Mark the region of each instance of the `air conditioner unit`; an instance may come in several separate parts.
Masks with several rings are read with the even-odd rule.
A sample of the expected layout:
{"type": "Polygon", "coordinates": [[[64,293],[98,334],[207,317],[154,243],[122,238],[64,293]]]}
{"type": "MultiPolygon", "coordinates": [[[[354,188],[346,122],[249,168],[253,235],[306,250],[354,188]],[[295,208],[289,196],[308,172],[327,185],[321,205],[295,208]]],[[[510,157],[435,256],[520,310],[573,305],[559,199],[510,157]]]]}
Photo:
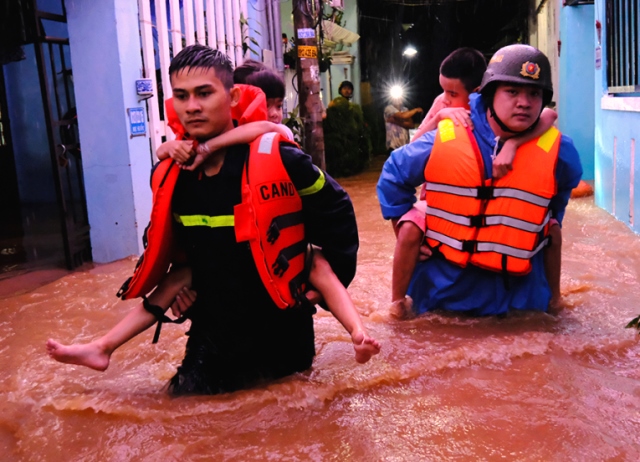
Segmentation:
{"type": "Polygon", "coordinates": [[[344,10],[344,0],[331,0],[330,2],[330,6],[334,8],[338,8],[339,9],[344,10]]]}

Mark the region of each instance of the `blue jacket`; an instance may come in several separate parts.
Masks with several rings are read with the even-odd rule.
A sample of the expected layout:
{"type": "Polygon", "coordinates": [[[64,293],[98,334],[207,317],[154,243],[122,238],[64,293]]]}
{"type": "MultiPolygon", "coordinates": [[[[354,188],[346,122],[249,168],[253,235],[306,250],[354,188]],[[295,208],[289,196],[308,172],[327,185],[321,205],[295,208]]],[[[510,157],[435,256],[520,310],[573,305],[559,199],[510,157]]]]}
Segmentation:
{"type": "MultiPolygon", "coordinates": [[[[504,313],[512,309],[524,310],[529,309],[546,311],[551,297],[549,286],[544,273],[543,252],[539,252],[532,260],[533,271],[524,276],[506,278],[500,273],[484,270],[474,266],[459,267],[438,256],[417,264],[408,292],[414,301],[414,309],[418,314],[438,308],[456,311],[467,311],[477,315],[491,315],[504,313]]],[[[383,167],[377,186],[377,192],[384,219],[399,218],[410,209],[415,201],[416,187],[425,182],[424,171],[432,149],[436,131],[431,131],[415,141],[392,152],[383,167]]],[[[572,189],[576,187],[582,175],[582,169],[578,153],[569,137],[562,135],[556,173],[558,191],[549,205],[553,215],[561,224],[572,189]]],[[[474,134],[483,156],[487,179],[492,177],[491,156],[496,145],[496,137],[487,121],[486,110],[478,93],[470,96],[471,118],[474,125],[474,134]]]]}

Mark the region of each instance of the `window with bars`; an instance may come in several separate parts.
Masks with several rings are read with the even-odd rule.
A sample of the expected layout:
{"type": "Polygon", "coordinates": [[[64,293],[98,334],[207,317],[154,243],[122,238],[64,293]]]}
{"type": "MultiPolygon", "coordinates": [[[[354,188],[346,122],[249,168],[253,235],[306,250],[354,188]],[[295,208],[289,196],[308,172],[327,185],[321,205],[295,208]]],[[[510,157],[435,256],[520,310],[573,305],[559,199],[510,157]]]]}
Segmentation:
{"type": "Polygon", "coordinates": [[[606,0],[607,77],[608,92],[612,94],[619,94],[640,93],[639,70],[639,61],[640,57],[638,43],[638,39],[640,0],[606,0]]]}

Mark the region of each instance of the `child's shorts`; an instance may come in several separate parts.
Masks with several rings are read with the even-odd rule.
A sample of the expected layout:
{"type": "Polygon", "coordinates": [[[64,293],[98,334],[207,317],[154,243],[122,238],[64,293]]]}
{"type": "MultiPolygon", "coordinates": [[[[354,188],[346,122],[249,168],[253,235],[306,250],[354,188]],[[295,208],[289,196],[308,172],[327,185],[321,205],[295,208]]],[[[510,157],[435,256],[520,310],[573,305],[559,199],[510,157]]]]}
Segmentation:
{"type": "Polygon", "coordinates": [[[426,231],[426,200],[419,200],[414,203],[411,209],[407,212],[399,219],[395,229],[398,229],[401,224],[408,221],[414,223],[424,234],[426,231]]]}

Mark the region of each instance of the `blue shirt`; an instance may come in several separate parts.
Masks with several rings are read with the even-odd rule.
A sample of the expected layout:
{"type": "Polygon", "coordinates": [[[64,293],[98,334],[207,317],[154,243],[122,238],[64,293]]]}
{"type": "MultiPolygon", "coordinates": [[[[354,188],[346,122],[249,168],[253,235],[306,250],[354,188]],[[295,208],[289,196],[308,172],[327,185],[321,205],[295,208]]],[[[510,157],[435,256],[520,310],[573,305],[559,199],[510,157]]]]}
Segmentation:
{"type": "MultiPolygon", "coordinates": [[[[504,313],[512,309],[530,309],[546,311],[551,295],[544,271],[543,251],[532,257],[532,271],[524,276],[508,276],[469,265],[464,269],[438,256],[417,264],[408,292],[414,301],[414,311],[420,313],[439,308],[457,311],[467,311],[477,315],[490,315],[504,313]]],[[[399,218],[410,209],[415,201],[415,188],[425,182],[424,173],[434,142],[436,130],[425,134],[417,140],[392,152],[383,167],[377,186],[377,192],[384,219],[399,218]]],[[[582,175],[582,169],[578,153],[569,137],[562,135],[556,170],[558,191],[549,204],[552,214],[561,224],[572,189],[576,187],[582,175]]],[[[492,155],[498,141],[487,120],[486,111],[479,94],[472,94],[470,98],[471,118],[474,125],[474,134],[484,160],[486,178],[492,178],[492,155]]]]}

